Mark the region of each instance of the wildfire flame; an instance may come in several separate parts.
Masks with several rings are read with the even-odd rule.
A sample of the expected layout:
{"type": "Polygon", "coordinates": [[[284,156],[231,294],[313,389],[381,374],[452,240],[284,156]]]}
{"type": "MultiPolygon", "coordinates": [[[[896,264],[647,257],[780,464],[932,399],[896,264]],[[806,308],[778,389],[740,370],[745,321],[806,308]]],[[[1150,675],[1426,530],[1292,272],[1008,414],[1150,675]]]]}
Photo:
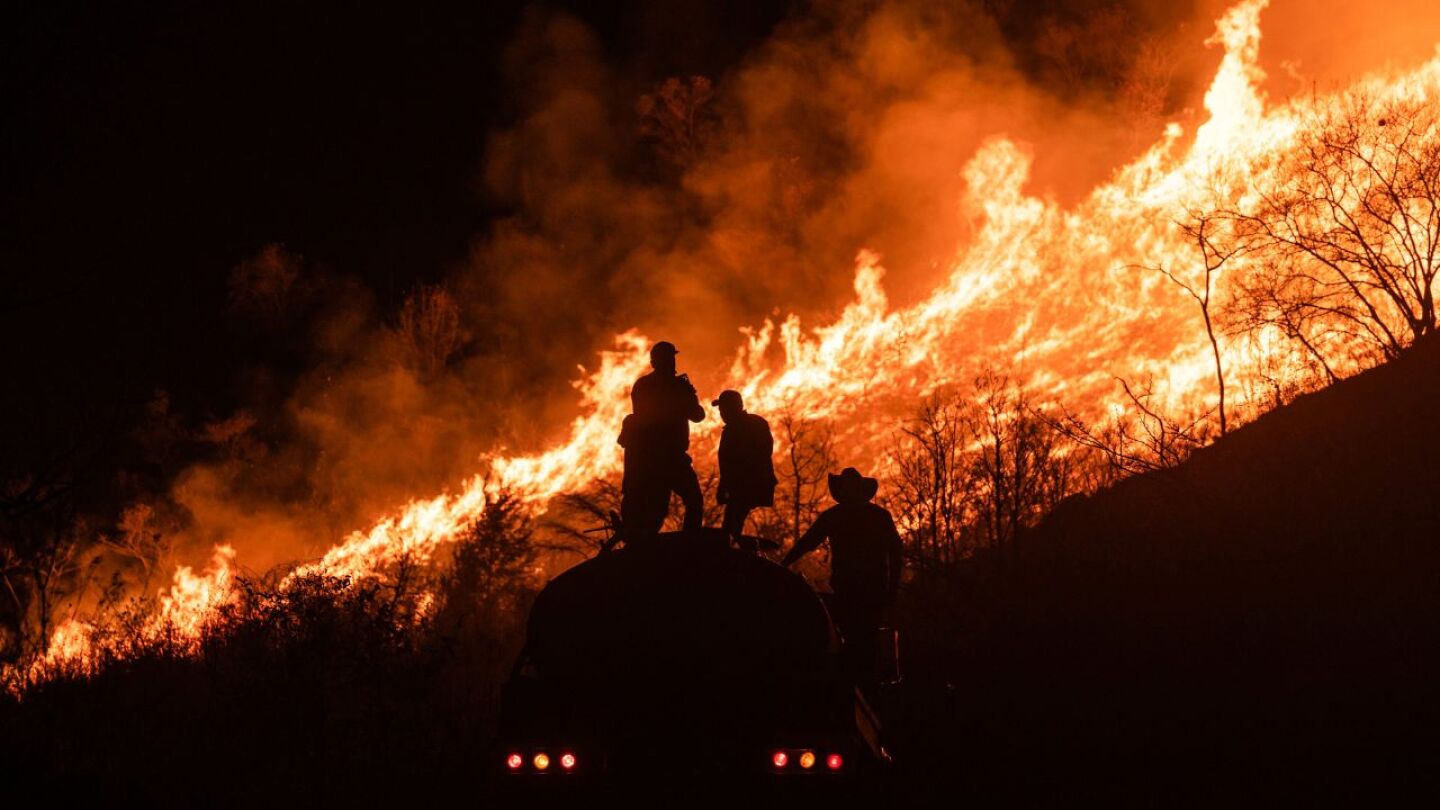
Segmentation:
{"type": "MultiPolygon", "coordinates": [[[[1181,125],[1170,123],[1151,148],[1071,208],[1024,193],[1032,159],[1024,147],[1000,135],[980,147],[963,174],[968,186],[960,209],[977,225],[975,238],[953,258],[947,275],[929,296],[909,307],[892,309],[882,286],[884,271],[880,257],[866,250],[856,259],[854,299],[830,324],[808,329],[795,315],[746,330],[723,385],[741,390],[752,410],[763,413],[787,406],[834,423],[857,456],[881,440],[861,417],[973,377],[987,359],[1006,357],[1031,391],[1095,410],[1115,406],[1113,378],[1118,373],[1152,376],[1171,401],[1213,400],[1213,362],[1192,302],[1143,264],[1184,266],[1196,259],[1172,223],[1208,189],[1264,187],[1272,158],[1288,149],[1308,116],[1339,103],[1344,94],[1315,95],[1271,106],[1260,89],[1260,17],[1269,0],[1245,0],[1222,15],[1210,43],[1223,47],[1224,55],[1204,100],[1208,118],[1185,148],[1181,125]]],[[[632,330],[617,336],[593,371],[580,370],[580,411],[562,442],[531,456],[496,454],[484,460],[486,469],[450,492],[413,501],[330,549],[321,559],[293,571],[290,579],[315,573],[357,579],[375,574],[402,557],[424,561],[461,531],[501,489],[536,505],[615,472],[621,463],[615,440],[633,381],[648,369],[649,338],[632,330]]],[[[182,566],[150,627],[193,638],[232,593],[234,550],[221,546],[204,575],[182,566]]],[[[1381,99],[1428,98],[1440,87],[1439,55],[1407,74],[1366,78],[1348,90],[1381,99]]],[[[59,627],[35,670],[82,664],[90,654],[91,626],[73,620],[59,627]]],[[[1261,362],[1268,347],[1262,342],[1226,344],[1224,361],[1241,383],[1261,362]]]]}
{"type": "MultiPolygon", "coordinates": [[[[157,611],[147,618],[139,629],[141,639],[169,638],[183,645],[197,640],[216,610],[232,598],[235,551],[229,544],[215,547],[209,567],[204,574],[197,575],[191,566],[177,566],[169,592],[160,593],[157,611]]],[[[82,620],[71,619],[59,625],[52,635],[44,655],[31,662],[20,679],[33,682],[59,671],[89,672],[97,663],[93,656],[95,626],[82,620]]]]}

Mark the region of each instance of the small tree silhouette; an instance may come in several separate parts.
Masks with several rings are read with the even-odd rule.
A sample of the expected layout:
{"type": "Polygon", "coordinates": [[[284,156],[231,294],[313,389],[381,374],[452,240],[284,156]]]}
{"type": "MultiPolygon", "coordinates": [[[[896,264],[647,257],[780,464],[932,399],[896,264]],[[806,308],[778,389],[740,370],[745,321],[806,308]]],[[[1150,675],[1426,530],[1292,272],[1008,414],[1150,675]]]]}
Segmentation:
{"type": "Polygon", "coordinates": [[[637,103],[640,134],[653,142],[660,157],[680,169],[690,168],[698,161],[706,140],[715,125],[709,106],[714,97],[714,89],[709,79],[702,76],[691,76],[686,79],[672,77],[659,84],[651,93],[643,95],[637,103]]]}
{"type": "Polygon", "coordinates": [[[973,463],[979,528],[987,546],[1003,550],[1011,547],[1021,528],[1032,526],[1058,503],[1078,489],[1074,457],[1061,451],[1060,436],[1049,423],[1037,416],[1025,391],[1002,374],[988,369],[976,378],[975,389],[978,406],[972,429],[973,440],[978,446],[977,457],[973,463]]]}
{"type": "Polygon", "coordinates": [[[511,493],[502,492],[487,503],[484,512],[465,527],[454,546],[448,573],[441,578],[442,605],[437,619],[441,626],[456,626],[478,621],[483,627],[495,627],[517,619],[526,597],[535,587],[537,549],[533,541],[533,521],[525,506],[511,493]]]}
{"type": "Polygon", "coordinates": [[[894,475],[889,499],[909,540],[911,558],[919,570],[952,566],[981,548],[1008,550],[1021,529],[1034,524],[1061,500],[1080,489],[1083,471],[1076,455],[1063,446],[1061,432],[1032,408],[1027,394],[1004,375],[989,369],[977,376],[970,391],[943,390],[929,396],[901,428],[896,448],[891,452],[894,475]]]}
{"type": "Polygon", "coordinates": [[[1167,415],[1154,402],[1153,385],[1149,382],[1138,388],[1120,377],[1116,379],[1132,408],[1114,415],[1106,422],[1093,424],[1063,408],[1057,417],[1034,412],[1055,431],[1079,447],[1096,451],[1105,460],[1107,471],[1099,483],[1106,484],[1131,475],[1172,468],[1180,464],[1209,440],[1207,425],[1212,412],[1204,411],[1181,418],[1167,415]]]}
{"type": "Polygon", "coordinates": [[[421,285],[411,292],[400,310],[394,331],[409,362],[423,375],[433,375],[443,370],[464,344],[467,337],[462,325],[459,306],[446,288],[436,285],[421,285]]]}
{"type": "Polygon", "coordinates": [[[778,440],[779,454],[775,467],[777,482],[774,509],[763,511],[759,533],[778,542],[794,544],[825,507],[827,496],[827,476],[835,467],[833,430],[829,423],[804,416],[794,402],[784,405],[771,424],[778,440]]]}
{"type": "Polygon", "coordinates": [[[1214,213],[1192,212],[1187,219],[1177,223],[1178,228],[1191,244],[1195,246],[1200,258],[1200,271],[1188,273],[1169,269],[1160,264],[1153,268],[1162,274],[1196,302],[1200,310],[1207,338],[1212,350],[1218,394],[1219,433],[1223,436],[1228,432],[1226,405],[1226,384],[1213,303],[1219,274],[1227,263],[1246,252],[1248,244],[1221,230],[1229,223],[1214,213]]]}
{"type": "Polygon", "coordinates": [[[953,564],[966,554],[965,541],[973,520],[972,507],[974,454],[969,445],[975,417],[970,407],[951,391],[934,393],[921,402],[914,414],[900,429],[900,439],[893,451],[894,479],[889,498],[897,508],[899,522],[909,534],[912,561],[920,569],[953,564]]]}

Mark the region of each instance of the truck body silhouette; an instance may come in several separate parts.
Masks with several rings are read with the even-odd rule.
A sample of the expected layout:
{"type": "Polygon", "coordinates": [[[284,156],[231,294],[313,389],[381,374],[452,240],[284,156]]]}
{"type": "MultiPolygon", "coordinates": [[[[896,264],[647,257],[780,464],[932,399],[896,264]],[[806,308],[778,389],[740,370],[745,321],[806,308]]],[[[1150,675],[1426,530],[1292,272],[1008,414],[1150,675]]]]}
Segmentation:
{"type": "Polygon", "coordinates": [[[730,548],[721,529],[663,534],[644,546],[600,554],[559,575],[536,597],[528,623],[526,644],[502,693],[499,769],[509,786],[542,790],[582,784],[698,783],[710,777],[726,785],[783,782],[805,792],[870,780],[888,761],[875,715],[841,665],[837,637],[821,599],[803,578],[764,558],[730,548]]]}

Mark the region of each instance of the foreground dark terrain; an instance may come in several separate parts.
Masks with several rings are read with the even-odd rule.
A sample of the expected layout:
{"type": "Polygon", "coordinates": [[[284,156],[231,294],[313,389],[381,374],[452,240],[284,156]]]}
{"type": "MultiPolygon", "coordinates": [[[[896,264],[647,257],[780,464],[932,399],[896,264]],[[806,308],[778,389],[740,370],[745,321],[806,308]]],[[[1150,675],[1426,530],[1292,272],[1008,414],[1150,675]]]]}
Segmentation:
{"type": "MultiPolygon", "coordinates": [[[[980,556],[953,573],[908,583],[896,616],[906,640],[906,681],[879,700],[896,760],[895,799],[1065,804],[1102,797],[1128,804],[1249,804],[1264,796],[1326,802],[1433,796],[1440,571],[1440,424],[1440,342],[1426,338],[1399,360],[1300,400],[1241,429],[1174,470],[1133,478],[1093,497],[1066,502],[1007,557],[980,556]]],[[[423,635],[394,632],[393,602],[379,591],[335,601],[323,582],[313,588],[248,615],[191,660],[156,651],[84,681],[58,681],[0,707],[0,765],[10,795],[31,784],[64,801],[98,795],[171,804],[374,803],[462,796],[471,804],[484,801],[498,687],[517,648],[517,625],[471,620],[459,597],[423,635]]]]}
{"type": "Polygon", "coordinates": [[[1125,799],[1212,803],[1272,795],[1328,801],[1435,795],[1433,731],[1440,716],[1434,685],[1440,648],[1440,471],[1440,427],[1433,418],[1440,393],[1440,344],[1432,336],[1397,361],[1314,393],[1237,431],[1174,470],[1132,478],[1097,496],[1064,504],[1027,538],[1013,561],[980,561],[949,586],[915,592],[905,620],[913,627],[909,765],[920,790],[1053,799],[1099,794],[1125,799]],[[946,773],[944,787],[926,776],[946,773]]]}

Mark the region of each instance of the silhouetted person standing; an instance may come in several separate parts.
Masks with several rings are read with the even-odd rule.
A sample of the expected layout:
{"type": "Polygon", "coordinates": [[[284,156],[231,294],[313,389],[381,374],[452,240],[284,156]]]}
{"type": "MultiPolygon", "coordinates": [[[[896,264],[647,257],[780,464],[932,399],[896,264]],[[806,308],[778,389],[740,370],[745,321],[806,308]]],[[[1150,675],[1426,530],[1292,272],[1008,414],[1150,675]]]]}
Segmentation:
{"type": "Polygon", "coordinates": [[[903,546],[891,515],[885,508],[871,502],[878,489],[878,480],[862,476],[853,466],[829,477],[829,489],[837,505],[824,511],[784,558],[782,564],[788,566],[829,539],[831,547],[831,586],[834,593],[834,618],[846,643],[847,656],[861,673],[871,673],[876,645],[875,640],[884,607],[893,602],[903,568],[903,546]]]}
{"type": "Polygon", "coordinates": [[[732,539],[739,543],[747,517],[754,508],[773,505],[777,480],[772,466],[773,440],[767,420],[745,410],[742,397],[738,391],[726,390],[711,404],[718,408],[724,424],[718,450],[720,479],[716,495],[717,502],[725,506],[723,528],[732,539]]]}
{"type": "Polygon", "coordinates": [[[625,449],[625,469],[622,487],[622,521],[629,539],[653,536],[659,532],[668,511],[670,492],[678,493],[685,507],[684,527],[688,530],[702,526],[703,502],[700,487],[689,456],[689,422],[703,421],[705,412],[688,377],[676,373],[675,357],[679,352],[672,343],[661,341],[651,349],[650,360],[653,371],[637,380],[632,389],[632,415],[627,418],[619,441],[625,449]]]}

